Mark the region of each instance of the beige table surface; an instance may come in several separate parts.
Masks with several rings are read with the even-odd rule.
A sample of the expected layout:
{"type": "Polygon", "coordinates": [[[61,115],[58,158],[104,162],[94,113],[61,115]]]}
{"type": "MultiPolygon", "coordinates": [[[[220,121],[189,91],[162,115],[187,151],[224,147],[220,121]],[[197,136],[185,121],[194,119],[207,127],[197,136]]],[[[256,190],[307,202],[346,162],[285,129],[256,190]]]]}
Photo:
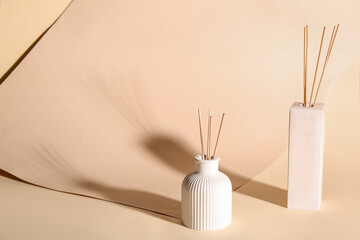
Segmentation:
{"type": "Polygon", "coordinates": [[[75,195],[67,194],[38,187],[17,181],[2,175],[0,179],[0,239],[154,239],[328,239],[360,239],[360,177],[358,173],[360,168],[360,124],[359,83],[360,55],[343,76],[333,87],[326,100],[326,143],[325,148],[323,202],[320,211],[316,212],[312,211],[290,210],[286,208],[287,159],[286,152],[272,165],[251,181],[233,193],[233,222],[227,229],[211,232],[199,232],[188,229],[181,225],[181,220],[122,205],[75,195]]]}

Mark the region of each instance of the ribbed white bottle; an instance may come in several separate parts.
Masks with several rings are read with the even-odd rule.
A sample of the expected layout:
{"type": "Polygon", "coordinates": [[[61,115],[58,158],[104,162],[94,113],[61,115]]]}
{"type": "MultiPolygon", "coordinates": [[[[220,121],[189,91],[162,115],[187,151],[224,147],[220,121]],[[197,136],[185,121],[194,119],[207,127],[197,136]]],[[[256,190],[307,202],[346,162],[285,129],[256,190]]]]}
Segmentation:
{"type": "Polygon", "coordinates": [[[195,158],[195,171],[184,178],[182,185],[182,222],[187,227],[196,230],[214,230],[223,228],[229,225],[232,219],[232,185],[230,179],[224,174],[218,170],[220,158],[216,157],[210,160],[203,160],[201,155],[197,155],[195,158]]]}

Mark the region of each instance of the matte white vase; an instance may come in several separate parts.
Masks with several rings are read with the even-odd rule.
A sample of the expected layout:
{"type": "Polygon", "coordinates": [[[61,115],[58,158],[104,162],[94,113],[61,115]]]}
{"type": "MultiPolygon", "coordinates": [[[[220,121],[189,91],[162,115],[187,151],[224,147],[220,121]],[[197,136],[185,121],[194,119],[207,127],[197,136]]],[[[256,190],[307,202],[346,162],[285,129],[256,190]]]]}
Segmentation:
{"type": "Polygon", "coordinates": [[[323,158],[324,152],[324,143],[325,123],[323,110],[324,104],[319,103],[314,107],[303,107],[301,103],[294,103],[290,110],[289,144],[288,149],[289,156],[288,187],[288,208],[296,209],[319,210],[321,205],[322,195],[323,158]]]}
{"type": "Polygon", "coordinates": [[[224,174],[218,170],[220,158],[216,157],[210,160],[204,160],[200,154],[195,157],[195,171],[184,178],[182,185],[182,222],[187,227],[196,230],[214,230],[223,228],[229,225],[232,219],[232,185],[230,179],[224,174]]]}

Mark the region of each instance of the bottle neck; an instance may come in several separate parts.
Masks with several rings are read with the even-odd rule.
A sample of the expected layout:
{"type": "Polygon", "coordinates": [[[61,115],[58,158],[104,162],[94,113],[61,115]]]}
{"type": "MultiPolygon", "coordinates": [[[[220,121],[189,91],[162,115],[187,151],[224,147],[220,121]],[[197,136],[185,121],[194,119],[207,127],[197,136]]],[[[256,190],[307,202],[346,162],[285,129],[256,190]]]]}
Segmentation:
{"type": "Polygon", "coordinates": [[[199,173],[210,174],[214,174],[218,172],[218,162],[214,163],[207,163],[195,162],[195,171],[199,173]]]}
{"type": "Polygon", "coordinates": [[[195,159],[195,171],[199,173],[206,174],[214,174],[218,173],[219,161],[220,159],[217,157],[213,158],[215,159],[207,160],[199,159],[197,156],[195,159]]]}

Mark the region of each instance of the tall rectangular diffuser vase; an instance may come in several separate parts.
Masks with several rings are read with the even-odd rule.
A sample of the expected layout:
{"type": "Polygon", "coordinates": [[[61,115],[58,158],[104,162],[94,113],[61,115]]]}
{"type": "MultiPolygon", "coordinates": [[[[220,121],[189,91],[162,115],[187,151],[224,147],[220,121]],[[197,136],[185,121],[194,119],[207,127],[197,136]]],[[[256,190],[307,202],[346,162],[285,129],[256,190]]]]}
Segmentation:
{"type": "Polygon", "coordinates": [[[322,184],[323,166],[324,144],[324,137],[325,125],[323,109],[324,109],[324,104],[319,103],[314,107],[305,107],[300,103],[294,103],[290,110],[289,142],[288,149],[289,156],[288,177],[288,208],[296,209],[319,210],[322,198],[322,184]]]}

